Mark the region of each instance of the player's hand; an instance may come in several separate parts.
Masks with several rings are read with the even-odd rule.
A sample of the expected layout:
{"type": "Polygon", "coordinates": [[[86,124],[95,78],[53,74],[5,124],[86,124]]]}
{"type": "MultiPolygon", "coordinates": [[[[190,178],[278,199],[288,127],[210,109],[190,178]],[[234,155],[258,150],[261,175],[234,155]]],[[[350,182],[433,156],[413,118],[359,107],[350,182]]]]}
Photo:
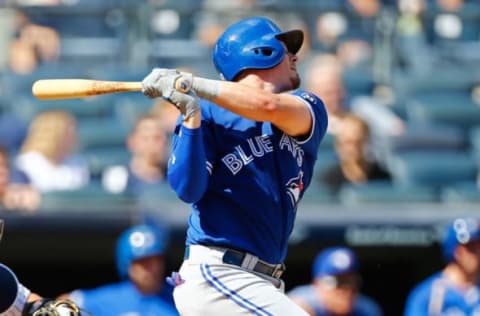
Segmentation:
{"type": "Polygon", "coordinates": [[[181,76],[179,72],[175,69],[155,68],[143,79],[142,84],[143,88],[142,91],[145,95],[151,98],[159,97],[169,90],[175,89],[175,81],[181,76]]]}
{"type": "Polygon", "coordinates": [[[179,109],[179,110],[183,116],[183,119],[186,120],[194,115],[198,111],[200,110],[200,106],[199,99],[195,92],[191,90],[187,93],[180,92],[171,88],[170,90],[166,91],[162,98],[167,100],[179,109]]]}
{"type": "Polygon", "coordinates": [[[149,75],[148,75],[143,79],[142,84],[143,87],[142,92],[147,96],[152,98],[159,97],[166,94],[171,90],[177,90],[186,93],[191,89],[193,81],[193,74],[185,72],[180,72],[176,69],[158,68],[154,68],[149,75]]]}

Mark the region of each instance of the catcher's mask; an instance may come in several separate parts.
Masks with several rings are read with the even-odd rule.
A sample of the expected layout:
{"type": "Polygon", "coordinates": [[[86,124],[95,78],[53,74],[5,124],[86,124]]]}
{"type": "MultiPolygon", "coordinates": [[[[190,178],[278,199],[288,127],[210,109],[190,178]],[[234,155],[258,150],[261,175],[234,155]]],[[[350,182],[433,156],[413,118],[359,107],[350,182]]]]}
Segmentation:
{"type": "Polygon", "coordinates": [[[30,307],[28,312],[23,314],[34,316],[79,316],[86,315],[86,313],[80,310],[78,306],[74,302],[67,299],[66,300],[46,299],[41,300],[33,303],[30,307]]]}

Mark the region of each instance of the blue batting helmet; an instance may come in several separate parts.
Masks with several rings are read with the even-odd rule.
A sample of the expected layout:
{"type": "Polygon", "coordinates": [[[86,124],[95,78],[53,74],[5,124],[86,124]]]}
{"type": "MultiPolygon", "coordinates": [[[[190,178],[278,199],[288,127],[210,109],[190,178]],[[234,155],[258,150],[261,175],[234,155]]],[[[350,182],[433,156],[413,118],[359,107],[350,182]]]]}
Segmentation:
{"type": "Polygon", "coordinates": [[[128,278],[128,273],[129,267],[132,261],[143,258],[156,255],[162,255],[166,248],[167,242],[165,234],[160,228],[155,226],[142,224],[142,225],[133,226],[122,233],[117,241],[116,254],[116,263],[118,272],[121,278],[128,278]]]}
{"type": "Polygon", "coordinates": [[[447,226],[446,232],[443,241],[443,251],[445,259],[449,262],[454,261],[454,253],[457,246],[461,244],[466,244],[470,242],[475,240],[480,239],[480,221],[479,219],[467,217],[468,218],[457,218],[447,226]]]}
{"type": "Polygon", "coordinates": [[[353,273],[357,272],[358,266],[358,261],[356,256],[354,252],[350,249],[346,247],[331,247],[325,249],[318,254],[315,259],[313,264],[312,271],[313,278],[328,276],[336,276],[342,274],[349,273],[353,273]]]}
{"type": "Polygon", "coordinates": [[[269,19],[262,17],[250,17],[242,20],[229,26],[219,38],[214,46],[213,57],[213,61],[217,70],[224,79],[228,80],[232,80],[242,71],[248,69],[268,69],[274,67],[282,61],[286,53],[285,49],[281,42],[285,43],[288,52],[296,54],[300,48],[303,42],[303,32],[300,30],[294,30],[282,32],[278,26],[269,19]]]}

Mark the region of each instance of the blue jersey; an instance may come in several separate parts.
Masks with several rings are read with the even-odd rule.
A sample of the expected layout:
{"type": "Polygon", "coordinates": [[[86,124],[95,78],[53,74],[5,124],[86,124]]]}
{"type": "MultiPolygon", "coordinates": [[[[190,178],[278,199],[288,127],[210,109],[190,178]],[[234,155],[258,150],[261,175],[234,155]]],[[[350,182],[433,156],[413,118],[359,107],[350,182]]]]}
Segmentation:
{"type": "Polygon", "coordinates": [[[452,283],[440,271],[422,282],[413,289],[407,298],[404,316],[425,315],[438,315],[473,316],[480,315],[480,288],[478,285],[469,287],[461,287],[452,283]]]}
{"type": "MultiPolygon", "coordinates": [[[[286,256],[287,242],[292,230],[298,204],[311,180],[319,146],[327,128],[327,115],[322,101],[314,95],[299,89],[294,94],[309,106],[313,119],[312,131],[303,139],[296,139],[287,135],[269,122],[261,122],[249,120],[205,100],[201,100],[202,118],[201,135],[204,146],[204,157],[209,179],[205,183],[206,188],[201,198],[193,203],[186,240],[187,245],[197,244],[221,246],[248,252],[267,262],[276,263],[283,262],[286,256]]],[[[182,127],[176,129],[173,141],[172,157],[169,161],[169,170],[172,171],[172,161],[190,154],[185,152],[178,146],[179,138],[200,132],[182,127]]],[[[178,171],[178,169],[169,174],[169,179],[183,176],[191,170],[178,171]]],[[[199,180],[198,186],[202,185],[199,180]]]]}
{"type": "MultiPolygon", "coordinates": [[[[302,285],[304,286],[299,286],[291,290],[288,294],[291,297],[301,298],[303,300],[315,311],[315,316],[331,316],[332,314],[325,310],[321,300],[315,292],[315,288],[311,285],[302,285]]],[[[353,308],[352,313],[348,316],[379,316],[383,315],[381,309],[377,303],[372,299],[364,295],[359,294],[356,299],[353,308]]],[[[420,316],[421,314],[416,315],[420,316]]]]}
{"type": "Polygon", "coordinates": [[[70,299],[75,302],[83,309],[95,316],[158,316],[177,316],[179,315],[174,306],[173,301],[171,288],[166,286],[159,295],[150,295],[148,296],[141,294],[131,282],[126,281],[119,283],[111,284],[88,290],[76,290],[71,293],[70,299]]]}

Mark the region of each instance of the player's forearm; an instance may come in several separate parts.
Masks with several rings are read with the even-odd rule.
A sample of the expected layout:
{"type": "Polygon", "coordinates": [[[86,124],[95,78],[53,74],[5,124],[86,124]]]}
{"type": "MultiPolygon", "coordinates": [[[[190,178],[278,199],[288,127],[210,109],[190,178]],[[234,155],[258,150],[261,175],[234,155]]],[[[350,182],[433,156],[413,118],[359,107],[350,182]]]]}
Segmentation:
{"type": "Polygon", "coordinates": [[[198,201],[203,195],[207,187],[208,177],[208,172],[206,168],[206,158],[202,136],[202,132],[200,128],[191,129],[184,126],[181,130],[180,134],[175,138],[172,152],[168,166],[168,181],[179,198],[188,203],[193,203],[198,201]]]}
{"type": "Polygon", "coordinates": [[[198,77],[194,77],[192,88],[196,91],[198,95],[209,100],[222,107],[243,117],[257,121],[272,121],[272,115],[278,107],[280,96],[261,89],[234,82],[207,79],[198,77]]]}

